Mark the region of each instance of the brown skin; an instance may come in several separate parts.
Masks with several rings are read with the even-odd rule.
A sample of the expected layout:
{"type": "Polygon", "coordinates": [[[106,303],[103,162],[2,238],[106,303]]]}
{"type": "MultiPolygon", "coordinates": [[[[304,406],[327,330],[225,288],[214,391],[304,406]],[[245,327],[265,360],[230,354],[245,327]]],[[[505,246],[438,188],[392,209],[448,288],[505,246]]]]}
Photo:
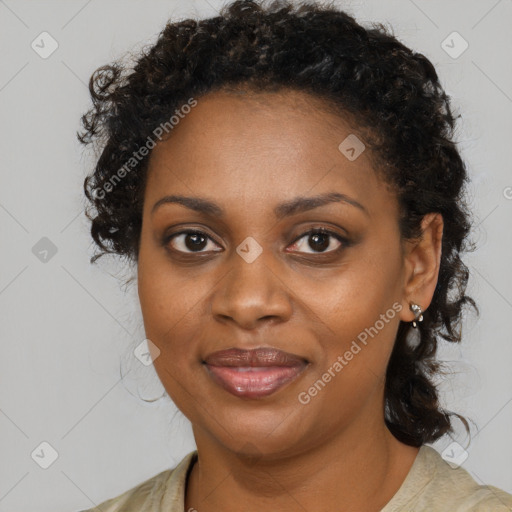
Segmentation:
{"type": "Polygon", "coordinates": [[[312,512],[343,510],[372,512],[380,510],[400,488],[419,450],[397,441],[384,424],[384,375],[400,321],[410,322],[415,318],[408,305],[414,301],[425,310],[431,301],[438,278],[443,223],[440,215],[430,214],[424,217],[422,241],[401,241],[398,225],[399,212],[396,196],[376,174],[370,161],[368,148],[352,163],[337,148],[352,131],[346,120],[322,110],[320,100],[296,91],[249,96],[217,92],[198,99],[198,104],[152,152],[148,170],[138,268],[138,288],[146,334],[161,351],[153,364],[170,397],[191,421],[200,459],[192,469],[186,491],[186,511],[192,506],[200,512],[220,511],[305,510],[312,512]],[[230,347],[251,348],[269,346],[305,357],[310,363],[297,379],[266,398],[249,399],[233,396],[212,381],[201,362],[209,353],[230,347]],[[306,406],[298,401],[299,392],[307,391],[350,346],[357,336],[391,309],[395,301],[403,307],[306,406]],[[340,192],[361,203],[368,213],[346,203],[336,202],[279,219],[274,216],[275,205],[301,196],[314,196],[328,192],[340,192]],[[221,219],[177,204],[166,204],[150,212],[157,200],[171,194],[202,197],[216,202],[225,212],[221,219]],[[160,242],[165,234],[178,233],[184,229],[200,229],[210,237],[195,251],[185,235],[178,235],[165,246],[160,242]],[[249,235],[257,241],[264,251],[249,265],[235,250],[249,235]],[[316,242],[305,232],[322,226],[351,240],[348,247],[331,237],[316,242]]]}

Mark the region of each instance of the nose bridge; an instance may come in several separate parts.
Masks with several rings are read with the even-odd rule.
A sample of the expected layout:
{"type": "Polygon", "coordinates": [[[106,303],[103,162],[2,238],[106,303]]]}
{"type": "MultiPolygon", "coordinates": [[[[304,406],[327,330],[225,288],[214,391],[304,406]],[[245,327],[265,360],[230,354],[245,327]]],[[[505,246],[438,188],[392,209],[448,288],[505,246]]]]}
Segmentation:
{"type": "Polygon", "coordinates": [[[229,317],[244,327],[250,327],[258,320],[265,317],[277,317],[284,319],[290,315],[291,309],[286,287],[278,276],[273,260],[273,255],[268,249],[264,250],[255,240],[250,238],[244,240],[230,256],[228,264],[229,268],[214,296],[212,306],[214,316],[229,317]]]}

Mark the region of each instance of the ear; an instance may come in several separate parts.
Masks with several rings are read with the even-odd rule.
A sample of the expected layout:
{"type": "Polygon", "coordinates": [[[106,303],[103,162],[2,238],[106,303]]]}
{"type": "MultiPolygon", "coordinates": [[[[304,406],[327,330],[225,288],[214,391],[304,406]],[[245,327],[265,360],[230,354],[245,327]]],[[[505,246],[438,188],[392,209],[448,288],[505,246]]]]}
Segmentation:
{"type": "Polygon", "coordinates": [[[403,322],[410,322],[415,319],[415,315],[410,309],[410,303],[418,304],[424,312],[430,304],[438,281],[442,247],[443,226],[444,226],[442,215],[438,213],[430,213],[424,216],[421,224],[422,234],[420,238],[406,241],[404,249],[404,261],[405,269],[404,276],[402,308],[400,318],[403,322]]]}

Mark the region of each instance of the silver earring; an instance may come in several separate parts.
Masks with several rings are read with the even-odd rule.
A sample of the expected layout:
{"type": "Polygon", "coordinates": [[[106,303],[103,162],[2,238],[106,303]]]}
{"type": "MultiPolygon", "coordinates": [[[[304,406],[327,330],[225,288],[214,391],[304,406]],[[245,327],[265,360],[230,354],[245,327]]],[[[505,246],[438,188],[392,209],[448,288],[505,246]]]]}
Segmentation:
{"type": "Polygon", "coordinates": [[[413,328],[417,328],[417,322],[419,322],[423,321],[422,309],[419,305],[412,303],[410,305],[410,310],[415,314],[415,318],[412,322],[412,324],[413,328]]]}

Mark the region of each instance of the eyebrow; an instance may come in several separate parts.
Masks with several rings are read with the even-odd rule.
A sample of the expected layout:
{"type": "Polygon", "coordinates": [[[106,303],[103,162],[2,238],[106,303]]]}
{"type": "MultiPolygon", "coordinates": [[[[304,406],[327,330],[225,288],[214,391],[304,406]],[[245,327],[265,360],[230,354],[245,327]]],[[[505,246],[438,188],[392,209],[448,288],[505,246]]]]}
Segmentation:
{"type": "MultiPolygon", "coordinates": [[[[309,197],[305,196],[300,196],[288,201],[281,203],[274,208],[274,214],[277,219],[281,219],[285,217],[311,210],[331,203],[338,202],[349,204],[359,209],[369,217],[369,213],[363,205],[354,199],[344,194],[336,192],[332,192],[309,197]]],[[[179,195],[169,195],[161,198],[152,206],[151,215],[164,204],[180,204],[197,212],[216,217],[223,217],[225,212],[217,203],[201,197],[190,197],[179,195]]]]}

